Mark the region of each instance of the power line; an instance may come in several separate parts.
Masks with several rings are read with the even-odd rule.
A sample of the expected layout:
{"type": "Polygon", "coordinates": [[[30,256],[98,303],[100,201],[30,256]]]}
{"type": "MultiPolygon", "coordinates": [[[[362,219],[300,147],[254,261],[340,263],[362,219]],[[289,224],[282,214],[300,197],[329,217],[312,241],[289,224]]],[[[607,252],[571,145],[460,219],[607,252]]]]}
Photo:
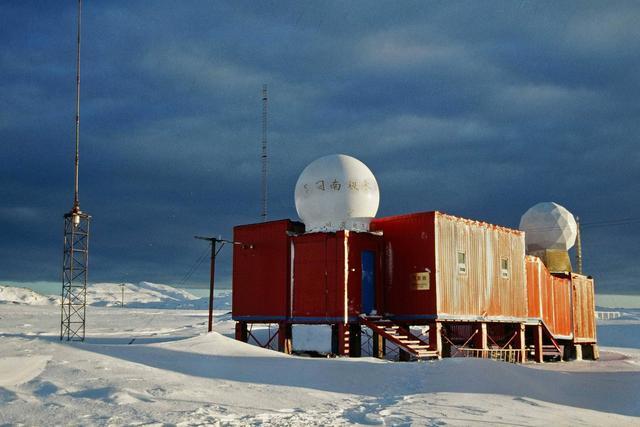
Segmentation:
{"type": "Polygon", "coordinates": [[[631,224],[640,223],[640,218],[629,218],[625,219],[607,221],[595,222],[580,224],[589,228],[608,226],[624,225],[631,224]]]}
{"type": "Polygon", "coordinates": [[[196,259],[194,263],[185,274],[182,279],[179,283],[180,283],[178,287],[183,287],[190,280],[192,276],[197,270],[207,257],[207,255],[209,252],[208,248],[205,248],[201,255],[196,259]]]}

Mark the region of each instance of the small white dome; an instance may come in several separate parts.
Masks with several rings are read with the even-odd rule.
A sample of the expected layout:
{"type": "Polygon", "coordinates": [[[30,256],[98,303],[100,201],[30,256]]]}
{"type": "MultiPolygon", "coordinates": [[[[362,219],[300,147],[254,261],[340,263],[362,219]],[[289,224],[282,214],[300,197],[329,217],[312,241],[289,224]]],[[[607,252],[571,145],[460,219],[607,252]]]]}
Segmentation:
{"type": "Polygon", "coordinates": [[[295,204],[299,217],[304,223],[307,232],[330,232],[341,230],[368,231],[371,219],[375,217],[379,204],[379,190],[377,182],[373,174],[367,166],[357,159],[343,154],[334,154],[317,159],[308,165],[299,176],[295,189],[295,204]]]}
{"type": "Polygon", "coordinates": [[[542,250],[546,249],[567,250],[574,246],[577,235],[577,224],[572,214],[565,207],[553,202],[544,202],[535,205],[524,214],[521,219],[519,229],[526,232],[525,237],[527,248],[530,251],[542,250]]]}

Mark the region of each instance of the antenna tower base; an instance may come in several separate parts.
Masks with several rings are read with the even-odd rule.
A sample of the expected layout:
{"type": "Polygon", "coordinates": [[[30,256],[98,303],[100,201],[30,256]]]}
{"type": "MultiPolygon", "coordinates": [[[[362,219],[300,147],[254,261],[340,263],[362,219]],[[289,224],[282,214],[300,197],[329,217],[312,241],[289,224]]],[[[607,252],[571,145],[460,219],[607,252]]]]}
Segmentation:
{"type": "Polygon", "coordinates": [[[75,341],[84,341],[85,337],[86,315],[86,291],[88,272],[89,238],[89,227],[91,217],[75,207],[72,211],[64,215],[64,239],[63,256],[60,340],[75,341]]]}

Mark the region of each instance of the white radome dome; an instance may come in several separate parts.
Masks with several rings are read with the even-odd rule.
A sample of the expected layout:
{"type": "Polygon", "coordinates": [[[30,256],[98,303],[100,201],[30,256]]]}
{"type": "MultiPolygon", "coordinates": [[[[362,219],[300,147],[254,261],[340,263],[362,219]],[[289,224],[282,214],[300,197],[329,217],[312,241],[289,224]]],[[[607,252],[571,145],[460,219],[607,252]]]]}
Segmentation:
{"type": "Polygon", "coordinates": [[[373,174],[367,166],[356,158],[341,154],[335,154],[318,158],[307,166],[302,172],[298,179],[295,189],[295,204],[298,215],[305,224],[306,232],[332,232],[340,230],[368,231],[371,219],[375,217],[379,204],[379,190],[377,182],[373,174]]]}
{"type": "Polygon", "coordinates": [[[573,215],[565,207],[553,202],[543,202],[531,207],[521,218],[519,229],[526,232],[525,237],[527,248],[530,251],[550,249],[559,250],[569,250],[575,243],[577,235],[577,224],[573,215]]]}

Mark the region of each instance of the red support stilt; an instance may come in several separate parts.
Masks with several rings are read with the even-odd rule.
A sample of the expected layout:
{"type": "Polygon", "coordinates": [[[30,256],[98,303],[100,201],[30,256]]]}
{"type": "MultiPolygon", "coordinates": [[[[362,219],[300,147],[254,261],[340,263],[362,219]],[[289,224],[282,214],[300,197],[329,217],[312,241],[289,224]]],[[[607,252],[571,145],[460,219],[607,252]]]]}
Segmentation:
{"type": "Polygon", "coordinates": [[[235,339],[242,342],[247,342],[248,338],[247,323],[245,322],[237,321],[235,327],[235,339]]]}
{"type": "Polygon", "coordinates": [[[359,323],[352,323],[348,325],[349,329],[349,357],[361,357],[361,327],[359,323]]]}
{"type": "Polygon", "coordinates": [[[349,325],[340,323],[332,325],[332,349],[334,353],[340,356],[349,356],[350,352],[349,325]]]}
{"type": "Polygon", "coordinates": [[[543,332],[542,325],[535,325],[534,328],[534,339],[535,357],[535,361],[539,363],[543,363],[543,332]]]}

